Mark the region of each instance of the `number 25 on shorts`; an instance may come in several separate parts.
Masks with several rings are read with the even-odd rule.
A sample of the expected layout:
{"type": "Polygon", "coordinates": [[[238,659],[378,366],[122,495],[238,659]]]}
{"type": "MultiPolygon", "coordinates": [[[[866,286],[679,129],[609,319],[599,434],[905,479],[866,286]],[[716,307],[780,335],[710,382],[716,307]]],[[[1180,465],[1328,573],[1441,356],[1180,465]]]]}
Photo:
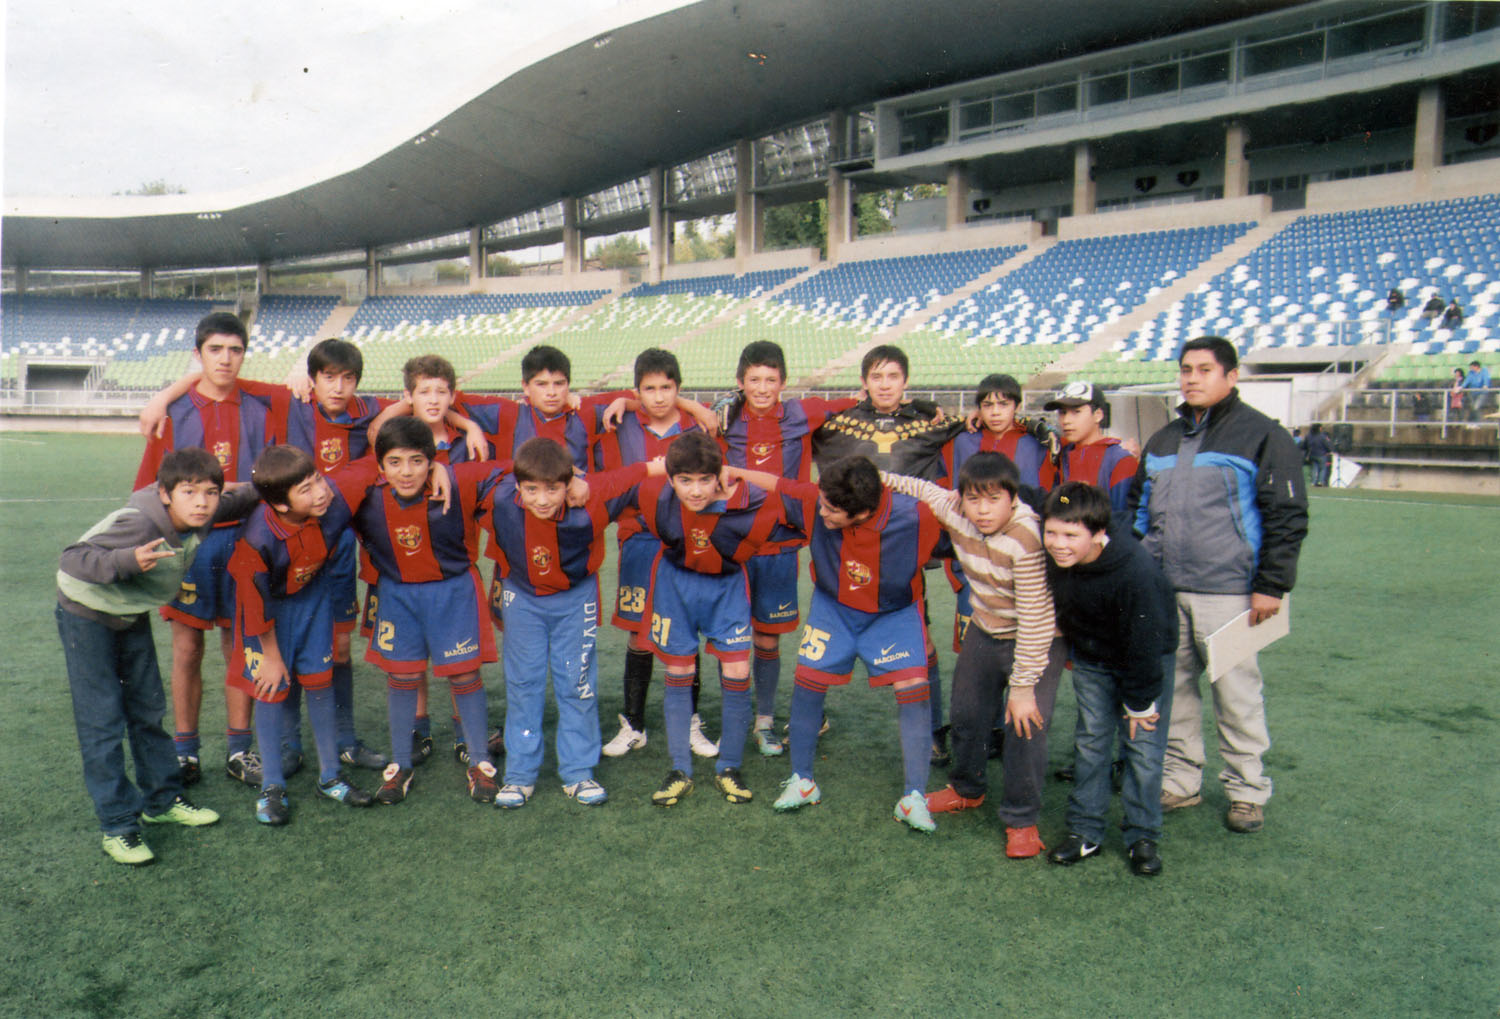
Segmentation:
{"type": "Polygon", "coordinates": [[[831,635],[827,632],[808,625],[804,629],[799,647],[799,656],[811,662],[821,661],[827,649],[826,642],[831,635]]]}

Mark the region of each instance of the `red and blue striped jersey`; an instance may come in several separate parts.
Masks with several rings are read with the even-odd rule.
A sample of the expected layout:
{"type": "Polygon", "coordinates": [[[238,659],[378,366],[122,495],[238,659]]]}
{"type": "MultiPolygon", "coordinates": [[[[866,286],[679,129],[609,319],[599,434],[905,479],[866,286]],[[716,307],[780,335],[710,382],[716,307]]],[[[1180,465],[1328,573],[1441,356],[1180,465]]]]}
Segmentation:
{"type": "Polygon", "coordinates": [[[1009,458],[1018,468],[1021,486],[1044,488],[1043,479],[1052,473],[1046,447],[1025,429],[1013,424],[1008,430],[998,434],[984,428],[971,432],[966,430],[958,433],[944,448],[943,457],[948,471],[949,487],[956,488],[958,473],[965,461],[976,452],[998,452],[1009,458]]]}
{"type": "Polygon", "coordinates": [[[381,580],[416,583],[446,579],[466,573],[474,564],[478,549],[479,519],[489,508],[489,498],[501,475],[501,469],[489,461],[455,465],[434,464],[432,470],[447,470],[453,494],[447,512],[424,491],[409,501],[399,498],[371,460],[357,462],[329,477],[339,496],[352,508],[353,525],[381,580]]]}
{"type": "Polygon", "coordinates": [[[627,392],[612,392],[583,398],[578,411],[569,410],[550,418],[544,416],[527,403],[495,395],[459,393],[455,399],[454,408],[480,425],[493,448],[494,454],[500,460],[513,460],[515,450],[528,439],[539,436],[553,439],[568,449],[576,466],[585,473],[589,467],[589,451],[600,431],[599,419],[604,408],[617,397],[632,395],[627,392]]]}
{"type": "Polygon", "coordinates": [[[709,575],[728,575],[740,570],[742,564],[768,544],[781,545],[801,540],[805,537],[786,522],[789,505],[802,512],[799,497],[782,493],[780,481],[777,492],[769,494],[755,486],[741,481],[727,499],[711,503],[699,514],[684,507],[666,478],[652,477],[635,488],[634,500],[644,526],[663,543],[663,557],[679,568],[709,575]]]}
{"type": "Polygon", "coordinates": [[[203,448],[215,456],[223,469],[226,483],[250,480],[252,464],[268,444],[269,402],[237,387],[222,401],[212,400],[194,388],[168,405],[165,426],[160,436],[153,436],[147,443],[133,489],[138,490],[154,482],[162,459],[168,452],[195,447],[203,448]]]}
{"type": "Polygon", "coordinates": [[[1130,487],[1138,468],[1138,460],[1123,447],[1117,438],[1105,438],[1080,446],[1070,444],[1063,447],[1061,451],[1057,482],[1080,481],[1102,488],[1109,494],[1112,512],[1118,516],[1128,511],[1130,487]]]}
{"type": "MultiPolygon", "coordinates": [[[[639,411],[625,414],[615,430],[600,435],[594,444],[594,467],[599,470],[615,470],[631,464],[643,464],[652,459],[665,455],[669,446],[681,434],[700,429],[691,415],[679,410],[677,420],[665,435],[659,435],[648,427],[645,415],[639,411]]],[[[620,517],[616,536],[618,545],[622,545],[643,529],[638,512],[632,504],[620,517]]]]}
{"type": "Polygon", "coordinates": [[[851,398],[829,401],[815,396],[781,402],[773,412],[764,415],[756,414],[746,405],[721,436],[721,444],[731,465],[762,471],[803,482],[810,481],[812,462],[812,435],[827,419],[856,405],[857,401],[851,398]]]}
{"type": "Polygon", "coordinates": [[[515,477],[508,474],[496,487],[492,496],[493,511],[485,518],[491,538],[487,554],[496,561],[497,574],[531,595],[543,596],[565,591],[595,576],[603,562],[606,548],[604,533],[610,522],[631,506],[630,491],[647,476],[644,463],[592,475],[589,480],[590,495],[587,505],[580,507],[563,506],[555,517],[542,520],[521,505],[515,477]]]}
{"type": "Polygon", "coordinates": [[[320,471],[327,474],[367,455],[371,449],[368,433],[369,425],[391,401],[367,396],[354,396],[344,413],[334,420],[315,402],[302,402],[283,386],[246,380],[241,385],[251,394],[270,402],[268,444],[285,443],[301,449],[309,454],[320,471]]]}
{"type": "Polygon", "coordinates": [[[242,525],[228,564],[229,572],[236,582],[236,637],[258,636],[271,630],[274,611],[267,610],[276,603],[298,593],[315,581],[350,522],[348,503],[336,497],[323,517],[310,519],[295,527],[287,525],[268,504],[261,502],[242,525]]]}
{"type": "MultiPolygon", "coordinates": [[[[831,531],[819,516],[814,522],[810,543],[812,580],[820,589],[844,606],[868,613],[894,611],[920,600],[924,596],[923,567],[944,542],[944,531],[930,508],[919,500],[885,488],[875,513],[862,523],[831,531]]],[[[812,492],[816,498],[816,486],[808,485],[812,492]]],[[[806,497],[806,490],[799,486],[798,491],[806,497]]]]}

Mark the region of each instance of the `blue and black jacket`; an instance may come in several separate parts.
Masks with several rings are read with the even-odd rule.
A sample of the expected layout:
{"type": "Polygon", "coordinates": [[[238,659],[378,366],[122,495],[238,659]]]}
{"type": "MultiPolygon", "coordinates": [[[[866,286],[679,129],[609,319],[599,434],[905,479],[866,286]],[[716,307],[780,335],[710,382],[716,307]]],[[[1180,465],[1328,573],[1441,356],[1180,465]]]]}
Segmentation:
{"type": "Polygon", "coordinates": [[[1129,505],[1132,526],[1176,590],[1212,594],[1264,594],[1280,598],[1293,588],[1300,546],[1309,528],[1301,452],[1283,426],[1241,401],[1237,389],[1198,419],[1186,403],[1178,407],[1179,417],[1152,436],[1145,446],[1130,492],[1129,505]]]}

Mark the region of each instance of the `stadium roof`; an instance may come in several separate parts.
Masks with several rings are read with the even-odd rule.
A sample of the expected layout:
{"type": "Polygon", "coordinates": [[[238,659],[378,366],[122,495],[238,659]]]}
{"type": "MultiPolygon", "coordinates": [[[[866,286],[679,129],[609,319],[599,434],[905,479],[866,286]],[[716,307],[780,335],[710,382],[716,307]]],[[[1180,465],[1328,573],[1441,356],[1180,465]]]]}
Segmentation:
{"type": "Polygon", "coordinates": [[[220,194],[80,199],[6,197],[3,226],[3,263],[38,268],[159,268],[243,265],[406,242],[489,224],[573,196],[581,196],[642,175],[653,165],[671,165],[829,112],[940,85],[1214,25],[1293,5],[1295,0],[1138,0],[1132,2],[984,0],[781,0],[641,0],[568,30],[489,69],[477,93],[439,101],[433,121],[384,134],[336,168],[318,168],[263,186],[220,194]]]}

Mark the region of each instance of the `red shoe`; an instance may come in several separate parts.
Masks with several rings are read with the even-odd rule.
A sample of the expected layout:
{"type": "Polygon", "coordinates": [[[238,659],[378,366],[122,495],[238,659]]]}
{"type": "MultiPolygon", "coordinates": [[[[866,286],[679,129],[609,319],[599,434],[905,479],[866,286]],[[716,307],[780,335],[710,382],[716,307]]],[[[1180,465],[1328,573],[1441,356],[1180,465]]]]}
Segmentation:
{"type": "Polygon", "coordinates": [[[927,806],[930,813],[955,812],[980,807],[986,798],[982,795],[976,798],[963,797],[951,784],[941,790],[927,795],[926,800],[927,806]]]}
{"type": "Polygon", "coordinates": [[[1035,857],[1046,850],[1035,825],[1023,828],[1006,828],[1006,856],[1013,859],[1023,859],[1035,857]]]}

